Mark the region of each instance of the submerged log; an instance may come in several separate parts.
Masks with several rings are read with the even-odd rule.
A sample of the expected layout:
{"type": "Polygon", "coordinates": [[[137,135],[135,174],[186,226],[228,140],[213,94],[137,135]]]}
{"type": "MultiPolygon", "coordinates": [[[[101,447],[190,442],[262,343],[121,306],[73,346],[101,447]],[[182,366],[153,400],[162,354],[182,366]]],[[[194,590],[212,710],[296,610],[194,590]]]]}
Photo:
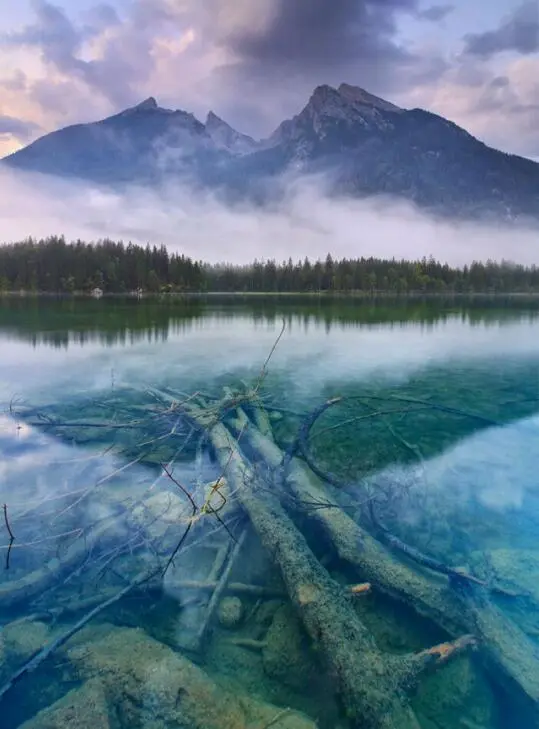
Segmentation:
{"type": "MultiPolygon", "coordinates": [[[[235,439],[223,424],[207,418],[202,410],[189,404],[185,409],[196,423],[207,431],[218,461],[232,487],[232,491],[245,510],[262,543],[279,568],[289,596],[313,642],[320,650],[353,725],[365,729],[410,729],[418,724],[407,702],[407,696],[416,686],[422,673],[443,663],[439,655],[424,652],[417,655],[393,656],[380,652],[373,638],[358,616],[350,596],[343,593],[342,587],[335,582],[313,554],[304,538],[283,508],[277,495],[271,493],[246,461],[235,439]]],[[[453,656],[470,647],[475,640],[470,636],[454,644],[453,656]]]]}
{"type": "Polygon", "coordinates": [[[81,536],[77,537],[73,543],[67,548],[61,560],[56,558],[50,559],[42,566],[20,577],[3,582],[0,586],[0,609],[5,610],[11,610],[19,606],[30,602],[58,583],[83,564],[90,550],[97,544],[103,549],[115,543],[118,539],[114,530],[118,525],[118,516],[115,515],[104,519],[81,536]]]}
{"type": "Polygon", "coordinates": [[[446,575],[454,584],[467,583],[467,582],[481,586],[494,593],[509,597],[515,598],[519,596],[518,593],[506,590],[499,586],[490,584],[485,581],[480,579],[463,569],[454,568],[440,561],[425,554],[416,548],[406,543],[393,534],[381,523],[376,514],[374,506],[374,500],[369,500],[369,513],[371,521],[377,532],[380,533],[382,540],[393,550],[400,552],[409,559],[430,570],[446,575]]]}
{"type": "MultiPolygon", "coordinates": [[[[324,486],[300,460],[293,458],[288,463],[286,484],[299,510],[320,526],[331,542],[339,558],[357,568],[361,578],[369,582],[381,592],[413,609],[417,614],[430,620],[454,637],[466,632],[474,634],[481,643],[481,658],[488,673],[516,698],[534,715],[537,727],[539,722],[539,649],[496,605],[482,595],[482,586],[471,585],[467,590],[455,590],[447,576],[428,573],[413,563],[401,560],[357,523],[340,508],[308,508],[312,504],[334,504],[324,486]]],[[[262,435],[242,411],[238,411],[237,417],[233,424],[235,430],[242,433],[242,442],[256,461],[261,461],[276,472],[281,469],[285,456],[274,440],[262,435]]]]}

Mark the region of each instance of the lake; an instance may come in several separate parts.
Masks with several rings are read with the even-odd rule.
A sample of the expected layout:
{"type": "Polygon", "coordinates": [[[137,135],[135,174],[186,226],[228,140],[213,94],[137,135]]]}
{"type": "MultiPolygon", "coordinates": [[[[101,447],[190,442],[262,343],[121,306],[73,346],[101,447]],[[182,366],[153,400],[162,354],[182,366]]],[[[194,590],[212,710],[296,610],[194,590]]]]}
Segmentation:
{"type": "Polygon", "coordinates": [[[0,506],[0,699],[4,729],[78,728],[295,729],[321,728],[499,729],[539,727],[539,302],[532,299],[392,300],[215,296],[181,300],[0,298],[0,506]]]}

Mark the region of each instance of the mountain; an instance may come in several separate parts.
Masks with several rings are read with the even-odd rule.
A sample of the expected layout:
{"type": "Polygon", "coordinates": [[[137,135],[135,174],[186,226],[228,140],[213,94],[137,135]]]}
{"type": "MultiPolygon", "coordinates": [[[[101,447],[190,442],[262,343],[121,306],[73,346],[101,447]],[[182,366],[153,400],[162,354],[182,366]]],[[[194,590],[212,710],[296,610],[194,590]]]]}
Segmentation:
{"type": "Polygon", "coordinates": [[[214,113],[215,112],[209,111],[206,121],[206,130],[216,146],[229,152],[235,155],[241,155],[248,154],[256,150],[259,145],[255,140],[248,136],[238,132],[214,113]]]}
{"type": "Polygon", "coordinates": [[[258,141],[238,132],[211,111],[204,124],[185,111],[160,108],[154,98],[101,121],[71,126],[45,136],[3,160],[10,167],[58,175],[81,177],[106,184],[155,182],[168,174],[186,179],[193,185],[216,187],[230,195],[254,197],[261,200],[280,186],[270,184],[280,180],[285,173],[324,173],[333,192],[357,196],[388,194],[398,196],[438,213],[460,217],[491,217],[508,220],[524,217],[539,218],[539,163],[492,149],[449,120],[422,109],[403,109],[356,86],[342,83],[337,89],[327,85],[317,87],[303,110],[293,118],[283,121],[269,138],[258,141]]]}
{"type": "Polygon", "coordinates": [[[338,90],[326,85],[318,87],[314,92],[309,102],[302,112],[291,120],[284,121],[272,136],[271,141],[275,144],[297,144],[299,155],[308,157],[314,154],[321,154],[353,146],[367,133],[374,134],[386,132],[395,128],[395,116],[403,114],[404,110],[368,93],[362,89],[342,83],[338,90]]]}
{"type": "MultiPolygon", "coordinates": [[[[274,155],[280,157],[279,166],[305,172],[325,171],[335,191],[360,196],[383,194],[395,195],[437,212],[453,216],[474,217],[481,216],[511,219],[522,216],[539,217],[539,164],[515,155],[509,155],[489,147],[455,124],[435,114],[420,109],[404,110],[359,88],[344,84],[337,89],[327,86],[317,87],[303,110],[295,117],[282,123],[270,139],[274,155]]],[[[267,161],[260,159],[262,167],[267,161]]]]}
{"type": "Polygon", "coordinates": [[[151,97],[141,103],[120,113],[97,122],[70,126],[47,135],[4,159],[11,167],[67,177],[78,177],[102,183],[143,182],[154,180],[168,173],[186,173],[197,179],[203,178],[207,170],[211,170],[229,155],[216,147],[204,124],[185,111],[164,109],[158,106],[155,98],[151,97]]]}

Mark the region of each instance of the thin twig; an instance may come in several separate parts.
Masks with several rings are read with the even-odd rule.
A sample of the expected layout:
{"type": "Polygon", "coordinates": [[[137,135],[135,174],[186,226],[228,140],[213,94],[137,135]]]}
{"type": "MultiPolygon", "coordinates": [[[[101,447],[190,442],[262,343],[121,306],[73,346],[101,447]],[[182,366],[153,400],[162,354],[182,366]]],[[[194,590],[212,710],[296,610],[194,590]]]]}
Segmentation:
{"type": "Polygon", "coordinates": [[[3,507],[4,516],[5,524],[9,534],[11,540],[14,541],[15,537],[13,533],[9,522],[8,513],[8,509],[7,504],[4,504],[3,507]]]}
{"type": "Polygon", "coordinates": [[[10,565],[10,557],[12,548],[15,538],[10,525],[8,514],[8,509],[7,504],[3,504],[3,508],[5,525],[7,530],[10,537],[10,542],[8,548],[7,555],[6,553],[5,569],[8,570],[10,565]]]}
{"type": "Polygon", "coordinates": [[[264,363],[260,372],[259,377],[254,389],[254,393],[257,394],[267,374],[267,367],[286,329],[286,320],[283,318],[282,328],[269,353],[264,363]]]}
{"type": "Polygon", "coordinates": [[[126,596],[129,592],[138,587],[151,580],[158,572],[155,570],[147,574],[140,576],[126,587],[94,608],[70,628],[41,649],[10,678],[0,689],[0,700],[9,692],[16,683],[28,673],[33,671],[37,668],[53,653],[61,647],[74,635],[79,631],[91,620],[97,615],[126,596]]]}
{"type": "MultiPolygon", "coordinates": [[[[22,542],[12,547],[9,545],[0,545],[0,550],[8,550],[12,548],[17,549],[32,547],[46,542],[55,541],[61,538],[76,534],[78,536],[82,535],[84,530],[81,528],[77,528],[72,530],[34,540],[29,542],[22,542]]],[[[11,545],[14,542],[14,538],[11,539],[11,545]]]]}
{"type": "Polygon", "coordinates": [[[421,406],[421,408],[407,408],[388,410],[378,410],[365,414],[354,416],[330,426],[321,429],[310,435],[310,439],[311,441],[329,432],[348,425],[365,420],[384,415],[391,415],[399,413],[409,413],[416,412],[426,407],[427,406],[421,406]]]}
{"type": "Polygon", "coordinates": [[[176,556],[185,542],[194,522],[195,517],[198,511],[198,508],[192,496],[184,486],[174,477],[172,473],[165,464],[161,464],[162,469],[166,475],[182,492],[190,502],[192,509],[192,514],[188,522],[185,530],[183,534],[168,560],[163,572],[163,576],[165,575],[172,564],[176,556]]]}

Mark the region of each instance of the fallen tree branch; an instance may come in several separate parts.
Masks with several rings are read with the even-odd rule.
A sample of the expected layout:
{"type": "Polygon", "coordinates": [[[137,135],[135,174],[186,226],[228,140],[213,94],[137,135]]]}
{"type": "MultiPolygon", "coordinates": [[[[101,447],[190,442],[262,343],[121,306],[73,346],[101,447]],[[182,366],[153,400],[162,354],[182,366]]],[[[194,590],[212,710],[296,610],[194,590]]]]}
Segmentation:
{"type": "Polygon", "coordinates": [[[228,562],[221,576],[217,581],[210,600],[206,609],[206,614],[197,634],[197,641],[199,645],[203,643],[206,632],[220,600],[226,589],[231,572],[234,567],[244,545],[248,532],[247,528],[245,528],[236,543],[228,560],[228,562]]]}
{"type": "MultiPolygon", "coordinates": [[[[244,594],[248,596],[271,598],[281,598],[285,596],[282,590],[267,588],[262,586],[233,582],[226,584],[224,592],[228,594],[244,594]]],[[[185,580],[174,584],[180,590],[206,591],[210,592],[215,590],[219,581],[191,581],[185,580]]]]}
{"type": "Polygon", "coordinates": [[[48,658],[68,641],[73,636],[89,623],[92,619],[109,607],[119,601],[135,588],[149,581],[160,572],[157,570],[150,573],[140,576],[122,590],[98,605],[94,608],[78,621],[70,628],[37,652],[34,656],[23,665],[0,689],[0,701],[26,674],[35,670],[48,658]]]}
{"type": "Polygon", "coordinates": [[[408,558],[422,566],[439,573],[448,576],[453,583],[457,585],[466,582],[481,586],[490,591],[510,597],[519,597],[516,593],[504,589],[496,585],[491,586],[486,582],[463,570],[451,567],[442,562],[422,553],[421,551],[407,544],[389,531],[380,521],[376,514],[373,499],[368,503],[371,520],[375,528],[381,535],[385,543],[393,549],[403,554],[408,558]]]}
{"type": "MultiPolygon", "coordinates": [[[[382,653],[376,646],[370,633],[360,620],[349,597],[344,594],[341,586],[334,582],[310,550],[304,537],[297,529],[279,502],[277,496],[257,488],[256,474],[243,457],[234,438],[222,423],[213,423],[208,430],[208,437],[212,444],[218,461],[227,471],[227,477],[233,486],[232,490],[250,519],[262,542],[280,570],[289,595],[314,643],[319,647],[332,673],[336,677],[340,694],[354,725],[363,729],[402,729],[413,725],[411,712],[399,687],[410,691],[419,678],[418,659],[414,656],[397,657],[382,653]]],[[[186,412],[205,430],[208,420],[200,410],[191,405],[186,407],[186,412]]]]}
{"type": "Polygon", "coordinates": [[[5,525],[9,535],[10,539],[6,556],[5,569],[8,570],[10,565],[10,558],[11,552],[15,538],[11,528],[8,516],[8,509],[7,504],[3,504],[3,509],[5,525]]]}
{"type": "MultiPolygon", "coordinates": [[[[339,509],[318,509],[310,511],[302,508],[303,502],[331,501],[325,488],[299,459],[290,458],[285,473],[286,483],[280,483],[285,494],[289,490],[298,509],[320,526],[333,546],[339,558],[357,568],[361,577],[387,596],[410,607],[419,615],[432,621],[452,636],[470,633],[476,635],[481,645],[481,658],[489,674],[529,707],[539,718],[539,650],[516,625],[488,600],[480,599],[475,595],[450,588],[446,575],[431,577],[421,570],[414,570],[398,559],[382,544],[374,538],[344,511],[339,509]]],[[[235,430],[242,427],[243,442],[256,460],[264,462],[277,473],[282,472],[282,465],[286,457],[274,441],[263,436],[250,422],[243,411],[239,410],[233,425],[235,430]]]]}
{"type": "MultiPolygon", "coordinates": [[[[374,400],[386,403],[403,403],[409,406],[415,406],[419,410],[430,409],[475,420],[487,426],[499,426],[498,422],[479,414],[425,400],[397,395],[386,397],[365,394],[363,395],[344,397],[340,396],[329,399],[313,410],[304,420],[293,443],[288,450],[283,465],[285,472],[292,457],[297,453],[303,458],[313,472],[324,481],[337,488],[343,489],[350,485],[346,481],[321,467],[313,457],[308,444],[309,434],[318,419],[329,409],[336,405],[354,401],[365,404],[365,401],[374,400]]],[[[348,419],[346,423],[355,422],[393,414],[404,411],[395,409],[386,411],[376,410],[363,415],[348,419]]],[[[415,450],[404,440],[399,438],[402,445],[411,450],[417,456],[415,450]]],[[[411,408],[407,407],[404,412],[414,412],[411,408]]],[[[339,427],[345,423],[339,423],[339,427]]]]}

